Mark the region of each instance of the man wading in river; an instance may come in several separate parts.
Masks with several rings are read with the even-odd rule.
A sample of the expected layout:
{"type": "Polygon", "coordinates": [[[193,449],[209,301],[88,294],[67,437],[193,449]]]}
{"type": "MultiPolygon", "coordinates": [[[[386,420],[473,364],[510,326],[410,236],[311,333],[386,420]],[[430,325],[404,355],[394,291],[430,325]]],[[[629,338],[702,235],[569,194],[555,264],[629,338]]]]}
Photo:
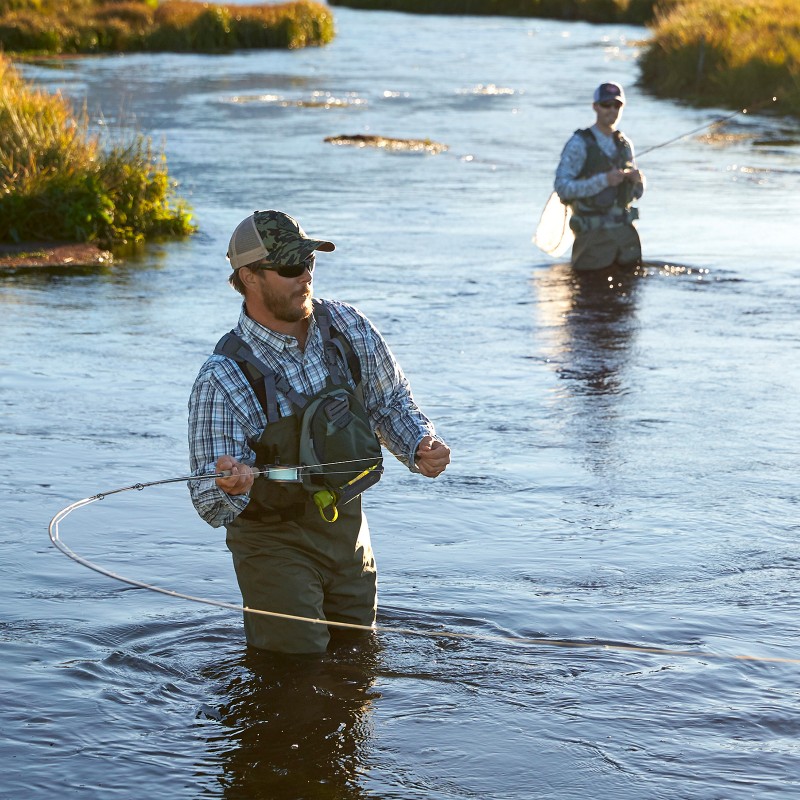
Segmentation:
{"type": "Polygon", "coordinates": [[[572,251],[572,265],[575,270],[597,270],[615,265],[630,266],[638,264],[641,258],[641,243],[633,223],[638,217],[638,210],[631,205],[642,196],[644,191],[644,175],[636,168],[632,143],[616,129],[625,101],[623,88],[617,83],[603,83],[594,92],[593,108],[596,114],[596,123],[589,128],[576,131],[564,147],[557,170],[554,187],[559,197],[572,211],[570,226],[576,235],[572,251]]]}
{"type": "MultiPolygon", "coordinates": [[[[227,255],[233,270],[228,282],[245,297],[236,329],[223,337],[200,371],[189,399],[189,440],[192,475],[226,471],[231,474],[190,483],[191,498],[200,516],[214,527],[224,525],[245,607],[310,618],[373,626],[376,612],[376,569],[366,520],[362,513],[360,493],[378,481],[382,472],[381,443],[412,471],[435,479],[450,462],[450,449],[436,437],[433,425],[414,403],[408,382],[381,335],[361,312],[341,302],[312,299],[312,276],[317,251],[334,251],[332,242],[309,238],[293,218],[279,211],[256,211],[236,226],[227,255]]],[[[257,648],[288,653],[318,653],[326,650],[331,635],[327,626],[245,612],[244,625],[248,644],[257,648]]]]}

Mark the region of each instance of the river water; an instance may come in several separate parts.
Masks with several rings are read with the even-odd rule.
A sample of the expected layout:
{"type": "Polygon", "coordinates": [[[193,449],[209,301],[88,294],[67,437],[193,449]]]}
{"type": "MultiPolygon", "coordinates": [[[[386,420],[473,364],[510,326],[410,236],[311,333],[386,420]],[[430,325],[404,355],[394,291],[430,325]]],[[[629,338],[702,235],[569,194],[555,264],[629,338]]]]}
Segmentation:
{"type": "MultiPolygon", "coordinates": [[[[3,514],[0,530],[3,727],[1,797],[378,799],[707,798],[797,797],[800,793],[800,689],[797,398],[800,393],[800,270],[796,257],[800,157],[796,124],[743,114],[726,127],[727,138],[688,137],[641,158],[649,182],[639,226],[649,266],[640,274],[580,279],[530,243],[564,140],[591,120],[590,93],[606,77],[622,80],[629,97],[621,127],[643,151],[728,113],[654,99],[635,86],[641,28],[519,19],[416,16],[335,9],[338,38],[327,48],[214,56],[136,55],[68,61],[61,70],[27,66],[24,74],[81,102],[111,128],[121,120],[163,140],[170,170],[194,208],[201,231],[187,241],[154,245],[113,268],[5,275],[1,279],[3,514]],[[102,491],[187,474],[186,401],[195,374],[218,337],[236,322],[239,297],[227,287],[224,254],[232,227],[255,208],[279,208],[296,216],[310,234],[334,239],[337,253],[320,256],[315,293],[355,303],[380,327],[411,380],[416,397],[453,449],[453,464],[442,478],[429,482],[393,464],[366,500],[380,572],[380,626],[373,644],[298,663],[246,656],[238,613],[134,588],[82,567],[51,546],[46,527],[59,508],[102,491]],[[357,133],[432,139],[450,148],[439,156],[333,146],[324,138],[357,133]]],[[[61,524],[61,537],[75,552],[117,574],[195,596],[238,604],[239,597],[223,534],[200,522],[179,482],[110,496],[74,513],[61,524]]]]}

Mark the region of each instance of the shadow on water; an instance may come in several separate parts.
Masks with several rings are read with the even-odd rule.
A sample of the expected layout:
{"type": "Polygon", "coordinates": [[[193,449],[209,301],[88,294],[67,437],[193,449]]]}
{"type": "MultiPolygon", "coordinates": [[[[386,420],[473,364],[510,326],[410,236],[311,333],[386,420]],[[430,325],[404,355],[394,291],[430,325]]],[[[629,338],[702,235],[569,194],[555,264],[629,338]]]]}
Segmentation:
{"type": "Polygon", "coordinates": [[[222,745],[220,782],[227,800],[299,798],[358,800],[366,796],[359,785],[371,737],[371,704],[379,695],[373,688],[381,650],[375,637],[353,643],[343,640],[323,656],[290,656],[248,649],[244,656],[214,672],[213,678],[223,682],[221,706],[216,710],[206,709],[207,716],[218,721],[221,727],[219,741],[222,745]]]}

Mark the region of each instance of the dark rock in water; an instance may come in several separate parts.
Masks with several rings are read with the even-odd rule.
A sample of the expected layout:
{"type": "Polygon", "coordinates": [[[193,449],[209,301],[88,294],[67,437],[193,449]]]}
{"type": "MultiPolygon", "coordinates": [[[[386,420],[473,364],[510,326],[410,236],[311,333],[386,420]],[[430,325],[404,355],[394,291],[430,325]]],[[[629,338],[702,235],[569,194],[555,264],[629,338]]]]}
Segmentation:
{"type": "Polygon", "coordinates": [[[107,265],[113,262],[112,254],[92,243],[46,242],[26,242],[17,244],[0,243],[0,269],[7,270],[36,267],[66,267],[107,265]]]}
{"type": "Polygon", "coordinates": [[[326,137],[324,141],[330,143],[338,145],[346,145],[358,147],[371,147],[401,152],[421,152],[431,154],[437,154],[448,150],[448,146],[428,139],[402,139],[371,135],[355,134],[357,135],[343,135],[326,137]]]}

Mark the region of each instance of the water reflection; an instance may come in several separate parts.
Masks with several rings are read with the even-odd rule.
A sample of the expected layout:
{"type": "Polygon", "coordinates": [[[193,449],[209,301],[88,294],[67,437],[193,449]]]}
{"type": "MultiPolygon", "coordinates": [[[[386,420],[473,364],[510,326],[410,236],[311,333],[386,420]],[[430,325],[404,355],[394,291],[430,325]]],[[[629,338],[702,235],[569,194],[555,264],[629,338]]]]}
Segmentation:
{"type": "Polygon", "coordinates": [[[222,757],[220,782],[227,800],[298,800],[305,798],[359,800],[365,796],[359,784],[371,735],[371,703],[379,695],[373,688],[379,657],[379,646],[375,638],[355,642],[341,641],[324,656],[300,657],[249,650],[239,661],[225,668],[226,683],[222,708],[214,715],[225,729],[220,736],[225,748],[222,757]]]}
{"type": "Polygon", "coordinates": [[[614,268],[589,272],[575,272],[566,264],[559,264],[535,276],[540,324],[539,338],[543,343],[543,356],[560,379],[554,397],[553,424],[562,429],[590,472],[604,478],[613,474],[629,458],[621,437],[626,412],[622,400],[631,390],[630,366],[637,330],[637,300],[642,281],[643,268],[614,268]]]}
{"type": "Polygon", "coordinates": [[[569,382],[569,393],[573,395],[619,395],[627,390],[624,373],[637,327],[636,303],[640,280],[643,274],[642,268],[614,268],[589,272],[575,272],[566,264],[558,264],[544,272],[535,274],[534,280],[538,297],[538,310],[544,327],[545,356],[562,379],[569,382]]]}

